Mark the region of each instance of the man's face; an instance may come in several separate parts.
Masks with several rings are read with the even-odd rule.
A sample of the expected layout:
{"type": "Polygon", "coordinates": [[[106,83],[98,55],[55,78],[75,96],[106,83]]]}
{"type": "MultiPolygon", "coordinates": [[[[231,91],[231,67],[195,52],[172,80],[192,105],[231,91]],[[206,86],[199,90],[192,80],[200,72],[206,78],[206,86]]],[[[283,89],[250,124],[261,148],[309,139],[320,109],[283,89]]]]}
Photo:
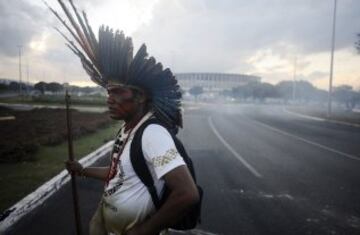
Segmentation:
{"type": "Polygon", "coordinates": [[[136,101],[135,97],[135,93],[132,89],[120,86],[109,86],[107,89],[108,93],[107,104],[110,112],[110,116],[112,119],[119,120],[125,120],[130,119],[137,110],[140,104],[136,101]]]}

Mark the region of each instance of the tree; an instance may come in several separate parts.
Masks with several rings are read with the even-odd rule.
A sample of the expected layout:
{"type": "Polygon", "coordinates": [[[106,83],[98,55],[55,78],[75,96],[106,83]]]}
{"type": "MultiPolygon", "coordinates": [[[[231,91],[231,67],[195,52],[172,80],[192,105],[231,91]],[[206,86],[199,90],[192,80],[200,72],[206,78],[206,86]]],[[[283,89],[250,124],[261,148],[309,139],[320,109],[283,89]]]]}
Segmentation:
{"type": "Polygon", "coordinates": [[[355,108],[356,104],[359,103],[360,99],[360,96],[358,92],[353,91],[352,87],[348,85],[343,85],[334,88],[334,92],[333,94],[335,99],[340,103],[344,104],[346,110],[350,111],[355,108]]]}
{"type": "Polygon", "coordinates": [[[52,92],[58,92],[63,90],[63,86],[61,84],[54,82],[49,83],[46,87],[47,89],[48,90],[52,92]]]}
{"type": "Polygon", "coordinates": [[[12,81],[11,83],[10,81],[9,88],[11,91],[19,91],[19,89],[20,87],[18,82],[16,82],[12,81]]]}
{"type": "Polygon", "coordinates": [[[204,92],[203,89],[203,87],[199,86],[196,86],[192,87],[189,91],[190,94],[196,97],[196,98],[204,92]]]}
{"type": "MultiPolygon", "coordinates": [[[[317,94],[318,90],[309,82],[307,81],[302,80],[298,81],[295,81],[295,99],[298,100],[302,101],[306,103],[310,100],[315,98],[317,94]]],[[[294,81],[288,81],[290,80],[286,81],[282,81],[280,82],[276,85],[276,89],[280,97],[282,97],[286,103],[289,99],[292,99],[294,91],[294,81]]]]}
{"type": "Polygon", "coordinates": [[[287,103],[289,99],[293,98],[292,97],[293,91],[293,81],[282,81],[277,84],[276,84],[275,88],[280,97],[284,100],[285,103],[287,103]]]}
{"type": "Polygon", "coordinates": [[[355,42],[355,46],[359,54],[360,54],[360,32],[358,35],[357,33],[358,39],[358,40],[359,41],[355,42]]]}
{"type": "Polygon", "coordinates": [[[314,97],[316,90],[316,89],[310,82],[302,80],[298,81],[296,81],[296,86],[295,84],[296,89],[295,94],[297,99],[299,99],[305,102],[306,103],[314,97]]]}
{"type": "Polygon", "coordinates": [[[38,90],[43,94],[45,93],[47,87],[47,83],[41,81],[41,82],[36,83],[34,86],[35,89],[38,90]]]}
{"type": "Polygon", "coordinates": [[[8,90],[8,86],[5,84],[0,84],[0,91],[4,91],[8,90]]]}
{"type": "Polygon", "coordinates": [[[276,97],[278,95],[274,86],[268,83],[255,83],[253,89],[253,99],[257,99],[261,101],[262,102],[266,100],[266,98],[276,97]]]}
{"type": "Polygon", "coordinates": [[[236,98],[240,98],[238,99],[244,100],[249,99],[247,98],[252,97],[253,93],[253,86],[248,83],[248,84],[245,85],[232,88],[231,92],[233,97],[236,98]]]}

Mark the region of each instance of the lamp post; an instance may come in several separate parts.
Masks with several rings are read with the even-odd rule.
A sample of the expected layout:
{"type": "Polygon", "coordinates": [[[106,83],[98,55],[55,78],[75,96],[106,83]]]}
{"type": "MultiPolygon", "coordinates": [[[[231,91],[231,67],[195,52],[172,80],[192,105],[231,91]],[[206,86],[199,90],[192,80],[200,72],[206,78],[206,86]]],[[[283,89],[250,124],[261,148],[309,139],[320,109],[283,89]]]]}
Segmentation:
{"type": "Polygon", "coordinates": [[[336,16],[337,0],[334,0],[334,9],[333,16],[332,35],[332,42],[331,53],[330,72],[329,84],[328,101],[328,110],[327,114],[328,118],[330,118],[332,113],[332,89],[333,71],[333,64],[334,56],[335,38],[335,32],[336,20],[336,16]]]}
{"type": "Polygon", "coordinates": [[[296,73],[297,61],[297,57],[295,56],[294,60],[294,64],[293,79],[293,87],[292,98],[294,103],[295,103],[296,93],[296,73]]]}
{"type": "Polygon", "coordinates": [[[17,48],[18,46],[19,54],[19,94],[21,97],[22,93],[22,84],[21,86],[22,80],[22,74],[21,59],[21,53],[22,45],[18,45],[17,48]]]}
{"type": "Polygon", "coordinates": [[[26,70],[27,80],[25,87],[26,87],[26,95],[29,96],[29,84],[30,86],[29,79],[29,61],[27,56],[26,70]]]}

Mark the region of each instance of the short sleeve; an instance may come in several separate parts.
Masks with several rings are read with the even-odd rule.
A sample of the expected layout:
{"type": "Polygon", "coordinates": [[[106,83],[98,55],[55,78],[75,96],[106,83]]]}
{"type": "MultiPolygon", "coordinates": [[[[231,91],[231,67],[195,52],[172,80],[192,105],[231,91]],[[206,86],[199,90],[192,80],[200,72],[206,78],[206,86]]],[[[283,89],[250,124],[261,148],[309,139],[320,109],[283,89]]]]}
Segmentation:
{"type": "Polygon", "coordinates": [[[177,167],[185,164],[184,160],[178,152],[175,145],[174,141],[169,132],[163,127],[157,124],[151,124],[146,127],[143,133],[142,140],[142,148],[145,158],[150,165],[154,170],[157,179],[159,179],[166,174],[177,167]]]}

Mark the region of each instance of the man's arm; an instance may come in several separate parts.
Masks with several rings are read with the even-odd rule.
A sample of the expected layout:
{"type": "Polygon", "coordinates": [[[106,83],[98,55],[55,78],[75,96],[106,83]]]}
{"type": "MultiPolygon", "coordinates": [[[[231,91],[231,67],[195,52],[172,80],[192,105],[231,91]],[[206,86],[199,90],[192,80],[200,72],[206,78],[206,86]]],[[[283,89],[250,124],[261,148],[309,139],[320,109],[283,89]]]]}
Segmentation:
{"type": "Polygon", "coordinates": [[[107,167],[85,167],[84,169],[83,167],[82,175],[86,177],[89,177],[104,181],[105,181],[108,175],[109,169],[111,168],[107,167]]]}
{"type": "Polygon", "coordinates": [[[76,161],[71,161],[69,160],[65,162],[65,164],[67,169],[70,173],[72,172],[76,174],[76,175],[88,177],[98,179],[104,181],[105,181],[108,175],[110,167],[86,167],[84,168],[80,163],[76,161]]]}
{"type": "Polygon", "coordinates": [[[163,176],[166,185],[170,191],[169,196],[160,209],[151,217],[147,220],[142,223],[137,225],[127,232],[127,235],[150,235],[157,234],[164,229],[165,229],[176,223],[184,214],[187,210],[199,200],[199,194],[196,186],[187,167],[183,165],[176,168],[163,176]]]}

